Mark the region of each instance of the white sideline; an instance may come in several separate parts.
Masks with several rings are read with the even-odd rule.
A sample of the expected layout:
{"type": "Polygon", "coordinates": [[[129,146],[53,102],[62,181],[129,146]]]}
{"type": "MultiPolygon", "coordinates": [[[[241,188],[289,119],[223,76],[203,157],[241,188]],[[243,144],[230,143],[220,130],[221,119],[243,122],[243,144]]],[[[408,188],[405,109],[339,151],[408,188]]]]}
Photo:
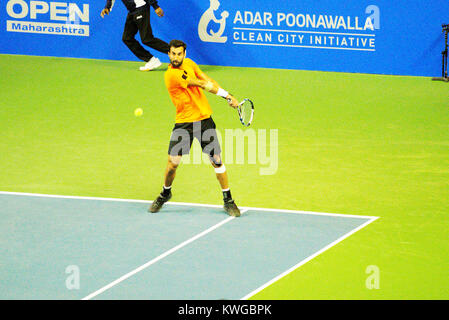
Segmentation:
{"type": "Polygon", "coordinates": [[[306,263],[322,253],[326,251],[351,235],[356,232],[363,228],[377,219],[379,217],[374,217],[368,221],[344,235],[315,253],[312,255],[301,261],[297,264],[284,272],[253,291],[241,298],[240,300],[246,300],[253,296],[275,282],[287,275],[306,263]]]}
{"type": "MultiPolygon", "coordinates": [[[[149,204],[153,202],[149,200],[127,199],[113,198],[93,197],[79,196],[55,195],[48,194],[28,193],[1,191],[0,190],[0,194],[25,196],[44,197],[54,198],[73,199],[90,200],[111,201],[126,202],[145,203],[149,204]]],[[[283,209],[263,208],[253,207],[239,206],[239,208],[247,210],[267,211],[287,213],[306,214],[329,216],[343,217],[350,218],[364,218],[366,219],[377,218],[379,217],[371,216],[358,215],[335,213],[317,212],[309,211],[291,210],[283,209]]],[[[194,206],[203,207],[222,208],[222,205],[206,204],[193,203],[179,202],[174,202],[170,201],[164,205],[175,205],[194,206]]]]}

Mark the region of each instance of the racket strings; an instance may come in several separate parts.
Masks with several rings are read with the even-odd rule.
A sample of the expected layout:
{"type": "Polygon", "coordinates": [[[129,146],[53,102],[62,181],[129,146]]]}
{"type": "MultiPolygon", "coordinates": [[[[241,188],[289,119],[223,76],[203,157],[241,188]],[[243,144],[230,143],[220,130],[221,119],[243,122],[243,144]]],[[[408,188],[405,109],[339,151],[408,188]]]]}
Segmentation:
{"type": "Polygon", "coordinates": [[[248,124],[252,121],[253,111],[253,106],[250,100],[245,99],[241,104],[239,107],[240,108],[239,113],[241,118],[241,122],[245,125],[250,125],[248,124]]]}
{"type": "Polygon", "coordinates": [[[242,107],[242,121],[243,119],[244,123],[248,123],[250,121],[252,110],[251,106],[247,103],[245,103],[242,107]]]}

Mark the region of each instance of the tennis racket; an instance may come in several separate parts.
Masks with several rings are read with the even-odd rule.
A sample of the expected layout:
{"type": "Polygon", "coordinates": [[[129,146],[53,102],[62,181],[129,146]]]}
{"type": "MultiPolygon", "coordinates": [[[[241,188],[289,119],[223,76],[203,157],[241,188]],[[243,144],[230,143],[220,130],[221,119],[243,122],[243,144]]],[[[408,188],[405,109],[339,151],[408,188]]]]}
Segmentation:
{"type": "Polygon", "coordinates": [[[254,106],[253,102],[249,99],[243,99],[239,104],[237,108],[238,113],[240,120],[241,124],[247,127],[250,126],[254,116],[254,106]]]}

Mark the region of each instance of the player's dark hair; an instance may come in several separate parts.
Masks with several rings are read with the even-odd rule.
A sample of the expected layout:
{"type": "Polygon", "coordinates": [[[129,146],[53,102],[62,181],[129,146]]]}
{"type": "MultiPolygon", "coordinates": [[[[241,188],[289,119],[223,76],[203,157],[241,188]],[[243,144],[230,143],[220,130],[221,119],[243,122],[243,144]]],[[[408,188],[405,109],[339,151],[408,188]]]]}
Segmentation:
{"type": "Polygon", "coordinates": [[[169,44],[170,50],[172,47],[176,48],[183,47],[184,49],[184,53],[186,50],[187,45],[182,41],[180,40],[171,40],[169,44]]]}

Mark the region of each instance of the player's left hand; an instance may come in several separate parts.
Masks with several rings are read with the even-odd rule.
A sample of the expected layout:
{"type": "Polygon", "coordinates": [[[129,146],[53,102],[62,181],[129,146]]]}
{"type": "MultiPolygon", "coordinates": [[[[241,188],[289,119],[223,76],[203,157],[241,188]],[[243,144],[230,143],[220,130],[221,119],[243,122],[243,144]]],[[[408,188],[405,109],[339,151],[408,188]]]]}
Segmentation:
{"type": "Polygon", "coordinates": [[[101,12],[100,14],[103,19],[104,17],[104,16],[109,14],[110,10],[111,9],[104,8],[101,12]]]}
{"type": "Polygon", "coordinates": [[[159,17],[163,17],[164,16],[164,12],[163,12],[162,8],[158,7],[155,11],[156,13],[159,17]]]}

